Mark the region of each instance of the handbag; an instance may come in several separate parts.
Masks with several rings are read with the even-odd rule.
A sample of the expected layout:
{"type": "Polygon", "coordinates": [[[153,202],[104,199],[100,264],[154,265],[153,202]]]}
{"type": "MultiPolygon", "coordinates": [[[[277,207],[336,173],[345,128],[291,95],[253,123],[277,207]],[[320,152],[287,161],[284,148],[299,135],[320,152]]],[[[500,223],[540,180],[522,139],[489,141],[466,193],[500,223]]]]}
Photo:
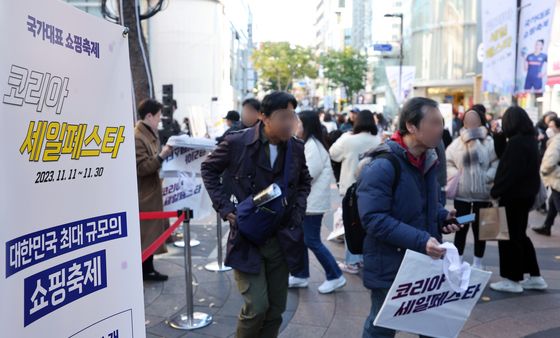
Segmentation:
{"type": "Polygon", "coordinates": [[[479,216],[479,240],[486,241],[510,240],[506,212],[504,207],[493,206],[489,208],[481,208],[479,216]]]}
{"type": "Polygon", "coordinates": [[[287,205],[289,170],[289,165],[292,161],[292,140],[287,141],[287,148],[284,162],[283,177],[280,196],[269,201],[263,204],[256,204],[253,194],[238,204],[236,208],[237,212],[237,222],[239,233],[244,237],[257,246],[263,245],[266,241],[276,230],[279,222],[284,216],[287,205]]]}
{"type": "Polygon", "coordinates": [[[537,210],[541,208],[542,205],[546,203],[548,196],[548,192],[546,187],[543,183],[541,179],[540,181],[540,186],[539,191],[535,197],[535,201],[531,209],[532,210],[537,210]]]}
{"type": "Polygon", "coordinates": [[[452,200],[457,196],[459,185],[460,178],[462,174],[462,170],[461,170],[447,181],[446,192],[446,198],[452,200]]]}

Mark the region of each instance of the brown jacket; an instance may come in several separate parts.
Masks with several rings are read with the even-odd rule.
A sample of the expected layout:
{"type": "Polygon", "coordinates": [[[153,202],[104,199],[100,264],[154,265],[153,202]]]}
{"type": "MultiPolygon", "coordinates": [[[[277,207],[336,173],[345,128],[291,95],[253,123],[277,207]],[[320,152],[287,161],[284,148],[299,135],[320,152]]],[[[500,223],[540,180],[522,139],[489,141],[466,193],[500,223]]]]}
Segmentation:
{"type": "MultiPolygon", "coordinates": [[[[140,211],[163,211],[162,183],[158,172],[162,165],[157,156],[159,153],[159,140],[157,136],[148,125],[140,121],[136,124],[135,133],[136,159],[139,206],[140,211]]],[[[140,221],[141,242],[142,250],[144,250],[160,236],[165,230],[165,220],[140,221]]],[[[158,254],[167,252],[165,245],[163,245],[154,253],[158,254]]]]}

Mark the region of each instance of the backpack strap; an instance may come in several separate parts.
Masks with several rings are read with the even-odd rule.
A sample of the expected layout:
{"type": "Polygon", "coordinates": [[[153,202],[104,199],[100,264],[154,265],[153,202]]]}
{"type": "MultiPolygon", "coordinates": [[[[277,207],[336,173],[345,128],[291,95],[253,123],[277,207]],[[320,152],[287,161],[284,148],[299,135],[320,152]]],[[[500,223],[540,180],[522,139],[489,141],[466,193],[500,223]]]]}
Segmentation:
{"type": "Polygon", "coordinates": [[[398,159],[392,153],[388,152],[383,152],[374,155],[373,160],[380,158],[382,158],[386,159],[390,162],[393,167],[395,174],[394,180],[392,186],[392,191],[394,195],[400,181],[401,171],[401,167],[398,159]]]}

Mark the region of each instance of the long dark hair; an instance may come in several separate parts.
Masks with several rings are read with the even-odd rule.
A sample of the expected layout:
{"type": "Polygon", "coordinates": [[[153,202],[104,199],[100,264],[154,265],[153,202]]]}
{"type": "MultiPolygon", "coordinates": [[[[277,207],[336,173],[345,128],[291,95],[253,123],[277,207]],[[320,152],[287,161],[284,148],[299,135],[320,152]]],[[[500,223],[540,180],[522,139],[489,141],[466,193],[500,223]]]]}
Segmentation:
{"type": "Polygon", "coordinates": [[[527,135],[536,136],[536,131],[533,125],[532,121],[524,109],[520,107],[516,106],[510,106],[505,112],[502,119],[502,125],[503,131],[506,137],[510,138],[517,135],[527,135]]]}
{"type": "Polygon", "coordinates": [[[326,150],[326,145],[323,134],[322,126],[319,118],[319,114],[317,112],[310,110],[305,110],[307,111],[302,111],[299,115],[303,128],[303,140],[306,141],[312,136],[318,140],[326,150]]]}
{"type": "Polygon", "coordinates": [[[368,110],[363,110],[358,113],[355,121],[353,127],[352,134],[358,134],[362,132],[368,132],[373,135],[377,135],[378,129],[375,123],[372,112],[368,110]]]}

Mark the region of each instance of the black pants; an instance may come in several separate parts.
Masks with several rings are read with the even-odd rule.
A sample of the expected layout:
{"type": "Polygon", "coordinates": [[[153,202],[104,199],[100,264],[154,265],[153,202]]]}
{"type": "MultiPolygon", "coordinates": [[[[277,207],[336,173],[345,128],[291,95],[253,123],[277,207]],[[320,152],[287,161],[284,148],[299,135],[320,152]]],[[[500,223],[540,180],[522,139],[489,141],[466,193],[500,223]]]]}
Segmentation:
{"type": "Polygon", "coordinates": [[[155,271],[153,261],[153,255],[150,255],[142,264],[142,270],[144,275],[151,273],[155,271]]]}
{"type": "Polygon", "coordinates": [[[500,271],[500,275],[505,278],[515,281],[523,281],[524,273],[528,273],[532,276],[540,276],[540,272],[537,260],[535,249],[530,239],[526,233],[530,208],[535,201],[532,197],[527,199],[517,199],[508,201],[502,206],[505,206],[510,240],[498,242],[499,249],[500,271]]]}
{"type": "Polygon", "coordinates": [[[454,206],[457,211],[457,216],[463,216],[471,213],[475,213],[476,217],[474,222],[465,224],[461,230],[455,233],[454,244],[457,248],[460,255],[463,255],[470,224],[472,224],[472,226],[474,237],[474,256],[481,258],[484,256],[486,245],[486,241],[479,241],[479,212],[481,208],[489,208],[492,204],[488,202],[467,202],[456,200],[454,202],[454,206]]]}
{"type": "Polygon", "coordinates": [[[554,223],[556,217],[558,213],[558,211],[560,207],[560,192],[557,191],[553,189],[551,189],[552,191],[551,195],[548,202],[549,202],[548,210],[546,219],[543,225],[547,228],[551,228],[554,223]]]}

